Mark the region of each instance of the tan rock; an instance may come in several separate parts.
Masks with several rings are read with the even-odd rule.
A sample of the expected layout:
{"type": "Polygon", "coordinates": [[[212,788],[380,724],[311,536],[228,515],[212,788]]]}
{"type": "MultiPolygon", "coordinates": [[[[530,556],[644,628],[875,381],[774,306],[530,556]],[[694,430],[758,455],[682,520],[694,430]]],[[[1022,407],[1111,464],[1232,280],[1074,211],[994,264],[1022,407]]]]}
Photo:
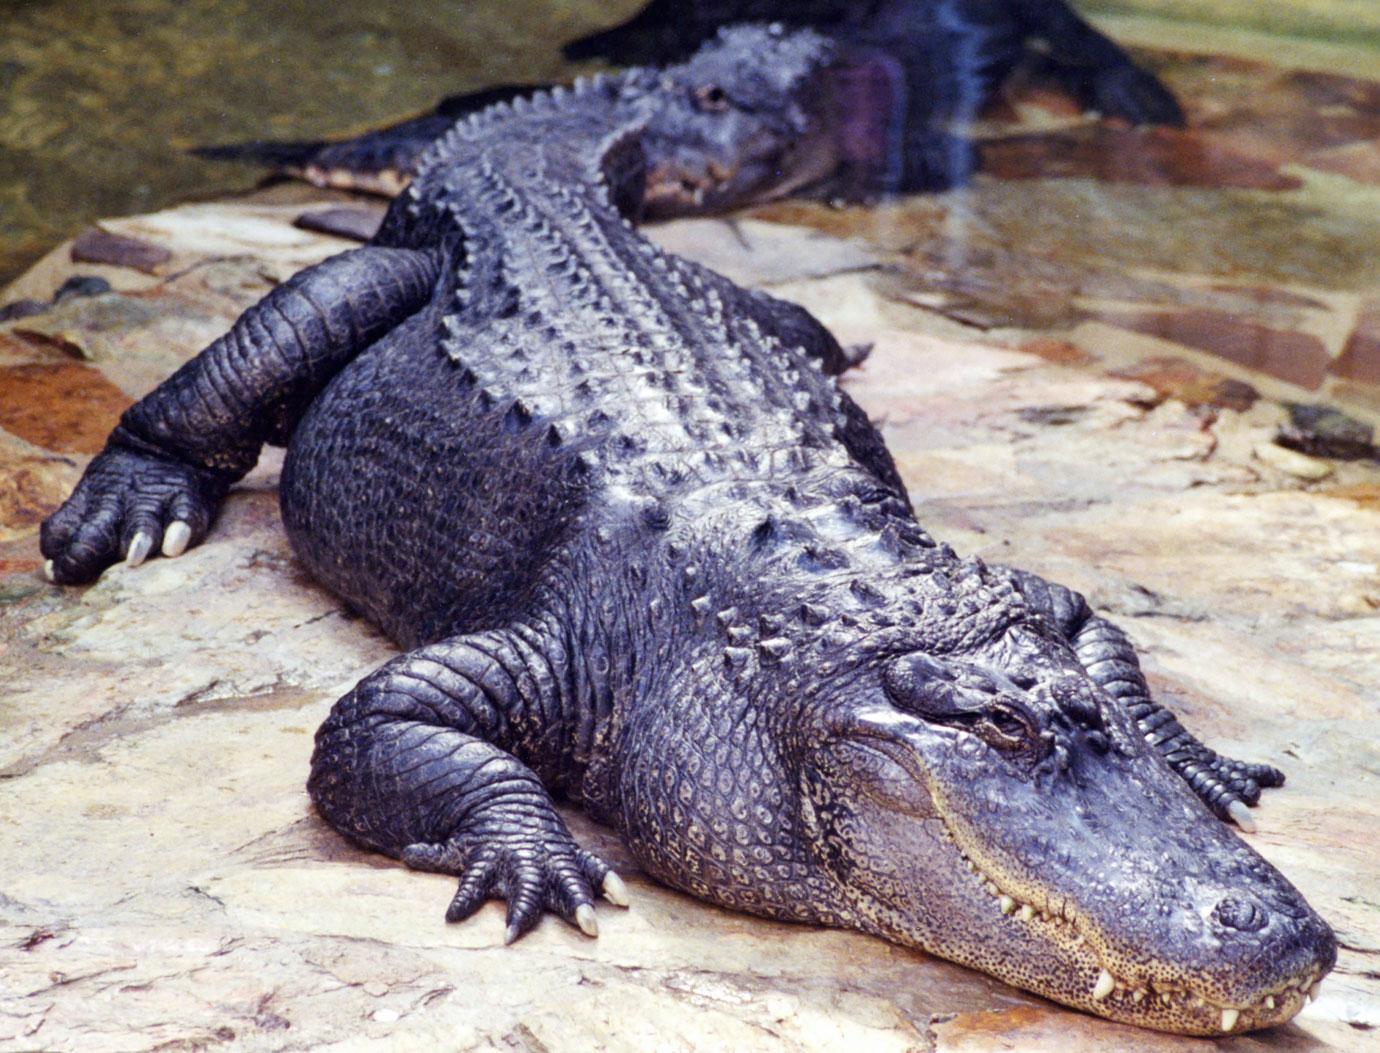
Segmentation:
{"type": "MultiPolygon", "coordinates": [[[[390,644],[301,574],[277,523],[274,456],[232,494],[212,538],[183,557],[112,571],[89,589],[53,590],[39,579],[35,527],[77,477],[86,449],[63,427],[45,431],[12,415],[29,441],[0,433],[0,623],[0,1049],[131,1050],[162,1048],[435,1048],[516,1050],[1164,1050],[1214,1047],[1123,1028],[1050,1005],[979,974],[860,935],[776,924],[696,903],[641,876],[613,834],[571,814],[576,835],[615,862],[632,889],[631,910],[600,906],[597,941],[551,918],[515,948],[503,948],[500,905],[457,927],[441,920],[453,883],[352,847],[314,816],[303,788],[313,731],[338,693],[393,652],[390,644]]],[[[755,224],[745,250],[710,222],[662,235],[760,277],[875,351],[848,388],[882,424],[926,524],[953,544],[1064,579],[1122,621],[1141,646],[1156,689],[1217,746],[1285,766],[1291,783],[1267,796],[1253,842],[1296,882],[1343,934],[1342,961],[1318,1001],[1289,1027],[1230,1041],[1237,1049],[1358,1049],[1376,1012],[1380,920],[1372,844],[1377,798],[1364,773],[1380,768],[1371,727],[1379,683],[1377,472],[1363,465],[1330,491],[1302,492],[1287,474],[1261,472],[1242,430],[1267,424],[1205,415],[1078,354],[1030,354],[955,330],[880,293],[856,244],[755,224]],[[764,257],[785,246],[795,258],[771,270],[764,257]]],[[[339,249],[337,240],[292,229],[293,208],[250,203],[209,204],[111,224],[110,229],[168,248],[185,271],[123,288],[139,311],[79,304],[33,323],[81,343],[102,375],[131,397],[221,329],[275,277],[339,249]]],[[[19,337],[5,343],[5,366],[62,361],[52,347],[19,337]]]]}

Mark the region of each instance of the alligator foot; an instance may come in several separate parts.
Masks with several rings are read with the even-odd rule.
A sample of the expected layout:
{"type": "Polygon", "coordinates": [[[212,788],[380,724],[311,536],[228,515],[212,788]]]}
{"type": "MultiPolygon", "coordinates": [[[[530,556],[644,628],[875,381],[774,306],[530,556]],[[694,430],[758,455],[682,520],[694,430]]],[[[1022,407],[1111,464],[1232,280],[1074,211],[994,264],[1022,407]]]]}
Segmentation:
{"type": "Polygon", "coordinates": [[[626,886],[613,870],[594,854],[582,849],[565,832],[535,833],[524,830],[498,836],[459,835],[443,843],[414,843],[401,852],[402,861],[412,868],[461,876],[458,888],[446,912],[446,921],[457,922],[468,918],[489,898],[507,900],[506,943],[511,943],[535,925],[544,911],[554,912],[592,938],[599,934],[593,905],[597,888],[611,904],[628,906],[626,886]]]}
{"type": "Polygon", "coordinates": [[[1249,832],[1254,832],[1255,824],[1247,808],[1258,802],[1262,788],[1280,787],[1285,781],[1284,773],[1269,765],[1239,761],[1222,756],[1203,744],[1184,728],[1171,712],[1146,698],[1130,702],[1128,709],[1146,739],[1219,817],[1232,820],[1249,832]]]}
{"type": "Polygon", "coordinates": [[[204,537],[226,488],[224,483],[210,473],[169,460],[109,447],[92,462],[71,498],[42,525],[41,550],[46,559],[45,570],[50,580],[67,585],[89,581],[97,577],[104,568],[122,559],[132,567],[141,563],[157,550],[165,556],[177,556],[204,537]]]}
{"type": "Polygon", "coordinates": [[[1085,614],[1069,636],[1082,663],[1099,686],[1123,703],[1150,744],[1222,820],[1235,822],[1248,832],[1256,829],[1247,807],[1257,804],[1262,788],[1283,785],[1284,773],[1269,765],[1237,761],[1218,754],[1188,732],[1171,712],[1152,700],[1132,643],[1119,626],[1091,614],[1083,603],[1085,614]]]}
{"type": "Polygon", "coordinates": [[[1248,808],[1257,804],[1262,788],[1279,787],[1286,781],[1283,773],[1270,765],[1238,761],[1218,754],[1187,731],[1171,712],[1152,700],[1135,649],[1123,630],[1110,621],[1093,614],[1083,595],[1027,572],[1009,568],[994,568],[1005,574],[1030,605],[1045,614],[1068,639],[1089,676],[1110,696],[1122,703],[1149,743],[1218,817],[1252,833],[1256,828],[1248,808]]]}

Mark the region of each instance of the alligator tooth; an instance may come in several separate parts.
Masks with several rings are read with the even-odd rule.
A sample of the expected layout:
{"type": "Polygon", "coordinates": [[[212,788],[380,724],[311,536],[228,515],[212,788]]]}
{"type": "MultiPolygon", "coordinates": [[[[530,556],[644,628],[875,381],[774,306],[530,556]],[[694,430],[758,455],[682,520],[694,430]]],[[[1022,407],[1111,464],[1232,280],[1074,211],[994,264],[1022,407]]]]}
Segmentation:
{"type": "Polygon", "coordinates": [[[1137,1004],[1143,1001],[1146,995],[1146,991],[1143,989],[1137,989],[1133,991],[1132,996],[1133,1002],[1137,1003],[1137,1004]]]}
{"type": "Polygon", "coordinates": [[[1010,915],[1015,909],[1016,905],[1014,899],[1007,895],[1001,895],[999,902],[1000,911],[1004,915],[1010,915]]]}
{"type": "Polygon", "coordinates": [[[1171,997],[1170,992],[1161,992],[1159,997],[1161,1002],[1165,1005],[1169,1005],[1171,1002],[1171,997]]]}
{"type": "Polygon", "coordinates": [[[1019,917],[1021,921],[1028,922],[1032,920],[1034,916],[1034,909],[1028,904],[1022,904],[1019,911],[1019,917]]]}
{"type": "Polygon", "coordinates": [[[992,895],[999,895],[999,890],[995,883],[989,879],[985,883],[985,887],[992,895]]]}
{"type": "Polygon", "coordinates": [[[1221,1028],[1223,1032],[1230,1032],[1235,1026],[1239,1017],[1239,1010],[1232,1008],[1222,1009],[1221,1018],[1221,1028]]]}
{"type": "Polygon", "coordinates": [[[1276,1007],[1276,1001],[1274,995],[1270,995],[1265,998],[1264,1003],[1265,1007],[1270,1010],[1274,1010],[1276,1007]]]}
{"type": "Polygon", "coordinates": [[[1095,1001],[1101,1001],[1111,994],[1115,987],[1115,981],[1111,973],[1104,968],[1100,970],[1091,998],[1095,1001]]]}

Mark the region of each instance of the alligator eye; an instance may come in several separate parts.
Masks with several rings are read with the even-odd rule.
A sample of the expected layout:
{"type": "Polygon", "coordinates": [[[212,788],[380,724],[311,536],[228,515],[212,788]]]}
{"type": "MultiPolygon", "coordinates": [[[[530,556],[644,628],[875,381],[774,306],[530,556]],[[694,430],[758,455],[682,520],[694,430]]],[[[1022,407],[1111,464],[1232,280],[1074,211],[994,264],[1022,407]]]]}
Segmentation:
{"type": "Polygon", "coordinates": [[[990,745],[995,748],[1010,751],[1022,751],[1032,748],[1037,741],[1034,728],[1022,713],[1005,703],[998,703],[983,714],[982,718],[975,723],[974,730],[990,745]]]}
{"type": "Polygon", "coordinates": [[[729,98],[720,86],[711,84],[702,86],[696,89],[693,94],[693,98],[696,108],[702,112],[723,112],[729,108],[729,98]]]}

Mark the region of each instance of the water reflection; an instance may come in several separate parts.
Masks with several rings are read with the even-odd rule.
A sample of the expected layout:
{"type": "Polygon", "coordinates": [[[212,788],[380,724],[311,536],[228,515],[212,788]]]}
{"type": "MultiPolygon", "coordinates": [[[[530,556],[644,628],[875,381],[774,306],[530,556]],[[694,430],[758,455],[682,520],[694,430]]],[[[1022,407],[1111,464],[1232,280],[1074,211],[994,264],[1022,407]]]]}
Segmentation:
{"type": "MultiPolygon", "coordinates": [[[[1149,339],[1156,351],[1199,353],[1380,408],[1380,82],[1333,69],[1380,70],[1380,16],[1339,33],[1326,0],[1311,0],[1317,34],[1334,39],[1321,63],[1316,40],[1259,38],[1259,17],[1238,11],[1248,30],[1191,22],[1209,9],[1178,0],[1170,18],[1148,23],[1137,11],[1163,15],[1162,6],[1119,0],[1112,28],[1136,30],[1134,60],[1063,6],[1042,0],[805,0],[788,10],[835,35],[843,54],[829,81],[841,127],[843,163],[816,193],[844,208],[794,202],[765,206],[759,214],[868,238],[895,253],[900,264],[885,281],[891,295],[971,327],[1078,333],[1092,341],[1149,339]],[[960,185],[964,190],[876,205],[879,195],[960,185]]],[[[411,158],[458,114],[493,99],[492,85],[559,81],[591,63],[661,61],[683,54],[730,16],[782,14],[778,0],[735,0],[600,4],[564,0],[516,5],[490,0],[329,12],[298,2],[216,5],[122,0],[108,5],[14,4],[0,51],[0,274],[95,219],[250,186],[254,170],[189,158],[183,148],[210,141],[315,139],[315,155],[261,152],[257,159],[383,193],[397,192],[411,158]],[[375,126],[419,110],[431,115],[333,147],[320,138],[375,126]]],[[[341,222],[358,238],[375,218],[356,209],[310,222],[341,222]]]]}

